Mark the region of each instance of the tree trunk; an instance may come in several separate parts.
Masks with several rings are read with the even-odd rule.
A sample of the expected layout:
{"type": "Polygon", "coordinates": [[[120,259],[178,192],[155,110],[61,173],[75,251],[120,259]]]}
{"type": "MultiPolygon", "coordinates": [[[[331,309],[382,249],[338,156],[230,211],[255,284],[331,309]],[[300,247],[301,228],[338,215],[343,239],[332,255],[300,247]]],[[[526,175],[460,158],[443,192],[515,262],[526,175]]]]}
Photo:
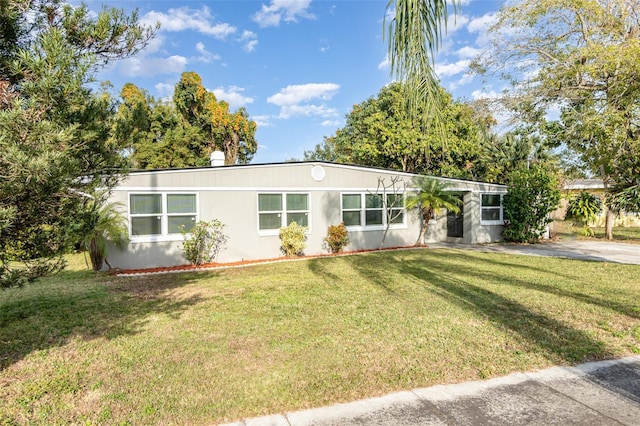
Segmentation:
{"type": "Polygon", "coordinates": [[[93,270],[97,272],[101,270],[103,265],[103,261],[104,259],[99,251],[97,246],[97,242],[95,238],[92,238],[89,244],[88,250],[93,270]]]}
{"type": "Polygon", "coordinates": [[[607,207],[606,215],[605,228],[605,238],[608,240],[613,240],[613,232],[614,218],[614,214],[608,206],[607,207]]]}
{"type": "Polygon", "coordinates": [[[420,246],[424,244],[424,240],[428,227],[429,221],[430,221],[433,214],[432,208],[427,210],[423,210],[422,219],[423,221],[418,239],[414,245],[415,247],[420,246]]]}

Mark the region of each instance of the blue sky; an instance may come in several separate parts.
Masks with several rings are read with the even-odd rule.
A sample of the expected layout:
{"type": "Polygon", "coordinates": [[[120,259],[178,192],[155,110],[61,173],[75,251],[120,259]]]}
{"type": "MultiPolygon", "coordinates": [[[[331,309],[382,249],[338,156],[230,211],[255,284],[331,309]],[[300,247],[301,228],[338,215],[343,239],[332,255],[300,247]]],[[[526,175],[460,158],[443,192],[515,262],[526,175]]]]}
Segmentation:
{"type": "MultiPolygon", "coordinates": [[[[383,86],[391,81],[386,55],[387,46],[383,38],[383,23],[387,0],[235,0],[223,1],[126,1],[88,2],[89,7],[98,11],[101,4],[129,10],[138,8],[141,22],[151,24],[159,21],[162,25],[156,37],[145,50],[134,57],[112,64],[98,75],[99,80],[109,80],[118,93],[124,83],[132,82],[158,98],[170,97],[182,71],[195,71],[202,77],[204,86],[229,103],[232,110],[243,106],[258,124],[257,139],[259,147],[253,163],[278,162],[293,158],[301,159],[305,150],[309,150],[344,125],[345,117],[354,105],[376,95],[383,86]]],[[[451,19],[448,32],[436,61],[436,69],[444,87],[456,98],[469,100],[484,96],[492,96],[501,89],[484,83],[467,73],[469,60],[487,46],[486,29],[492,23],[501,1],[464,1],[460,13],[451,19]]]]}

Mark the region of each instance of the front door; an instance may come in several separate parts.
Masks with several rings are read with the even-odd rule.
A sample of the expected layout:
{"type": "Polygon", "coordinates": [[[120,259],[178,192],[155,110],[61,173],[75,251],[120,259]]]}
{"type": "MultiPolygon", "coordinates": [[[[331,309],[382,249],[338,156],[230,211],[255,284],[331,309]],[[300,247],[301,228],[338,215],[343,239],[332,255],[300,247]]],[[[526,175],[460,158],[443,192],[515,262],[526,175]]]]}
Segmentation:
{"type": "Polygon", "coordinates": [[[460,211],[457,213],[450,211],[447,212],[447,237],[456,238],[464,238],[464,222],[463,218],[464,214],[464,209],[463,196],[461,193],[458,197],[460,198],[461,202],[459,205],[460,211]]]}

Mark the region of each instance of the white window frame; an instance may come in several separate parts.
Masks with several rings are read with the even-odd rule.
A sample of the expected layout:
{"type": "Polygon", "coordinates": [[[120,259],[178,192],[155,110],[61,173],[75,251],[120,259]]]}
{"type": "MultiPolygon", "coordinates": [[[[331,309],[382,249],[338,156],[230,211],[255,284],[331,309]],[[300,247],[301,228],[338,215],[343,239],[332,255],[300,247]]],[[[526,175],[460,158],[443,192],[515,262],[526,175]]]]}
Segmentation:
{"type": "Polygon", "coordinates": [[[199,192],[178,191],[158,192],[141,191],[139,192],[128,192],[127,197],[128,208],[127,212],[128,216],[128,229],[131,242],[148,242],[171,241],[180,241],[185,239],[181,233],[174,233],[170,234],[168,231],[169,226],[168,221],[170,216],[186,216],[192,214],[186,213],[168,213],[167,202],[168,195],[195,195],[195,200],[196,210],[194,214],[196,224],[199,220],[199,192]],[[151,214],[131,214],[131,195],[161,195],[161,213],[155,216],[160,216],[161,222],[161,233],[153,235],[140,235],[134,236],[132,230],[132,222],[131,218],[136,217],[143,217],[154,216],[151,214]]]}
{"type": "Polygon", "coordinates": [[[484,192],[480,194],[480,225],[504,225],[504,209],[503,200],[504,194],[500,193],[490,193],[484,192]],[[500,206],[483,206],[483,196],[485,195],[496,196],[496,195],[500,197],[500,206]],[[484,210],[494,210],[499,209],[499,220],[482,220],[483,215],[482,214],[484,210]]]}
{"type": "Polygon", "coordinates": [[[266,236],[279,235],[279,228],[275,229],[260,229],[260,213],[275,213],[279,214],[280,220],[280,227],[284,227],[287,226],[288,219],[287,218],[289,213],[303,213],[307,215],[307,229],[306,234],[311,234],[312,217],[311,196],[309,192],[285,191],[264,191],[256,194],[256,202],[257,220],[256,225],[259,236],[266,236]],[[259,206],[259,201],[260,195],[281,195],[281,199],[282,203],[279,210],[269,211],[260,211],[259,206]],[[287,195],[305,195],[307,198],[307,210],[287,210],[287,195]]]}
{"type": "MultiPolygon", "coordinates": [[[[360,211],[360,225],[347,225],[346,228],[350,231],[377,231],[386,229],[388,217],[387,200],[383,198],[383,208],[367,209],[366,206],[366,195],[372,196],[371,195],[382,197],[384,195],[367,192],[352,192],[340,192],[340,216],[342,221],[344,211],[360,211]],[[343,205],[343,195],[360,195],[361,199],[361,205],[360,209],[345,209],[343,205]],[[378,210],[382,210],[382,224],[366,225],[366,212],[368,211],[378,210]]],[[[394,206],[394,210],[403,210],[402,222],[389,224],[389,229],[403,229],[407,228],[406,192],[405,193],[391,194],[386,194],[386,196],[393,195],[399,195],[403,197],[403,203],[402,207],[394,206]]]]}

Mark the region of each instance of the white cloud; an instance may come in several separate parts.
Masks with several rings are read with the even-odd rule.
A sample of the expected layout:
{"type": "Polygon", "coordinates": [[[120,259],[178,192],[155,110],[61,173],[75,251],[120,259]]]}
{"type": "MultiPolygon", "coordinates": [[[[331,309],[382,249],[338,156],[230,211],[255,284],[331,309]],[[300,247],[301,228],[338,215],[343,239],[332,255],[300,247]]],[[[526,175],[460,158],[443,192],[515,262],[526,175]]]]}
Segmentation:
{"type": "Polygon", "coordinates": [[[379,63],[377,68],[382,70],[383,69],[389,69],[390,67],[390,60],[388,56],[386,56],[384,60],[379,63]]]}
{"type": "Polygon", "coordinates": [[[167,13],[152,11],[145,14],[140,20],[141,24],[154,26],[158,21],[161,26],[160,31],[176,32],[188,30],[192,30],[219,39],[224,39],[228,36],[236,32],[236,28],[227,23],[212,23],[213,17],[208,7],[204,6],[200,9],[192,9],[188,7],[173,8],[168,10],[167,13]]]}
{"type": "Polygon", "coordinates": [[[483,32],[485,31],[496,22],[497,18],[497,14],[493,13],[488,13],[482,16],[474,18],[470,21],[467,28],[470,33],[483,32]]]}
{"type": "Polygon", "coordinates": [[[132,57],[122,60],[118,68],[121,74],[131,77],[139,76],[150,77],[157,75],[179,73],[183,72],[188,62],[187,58],[179,55],[175,55],[165,58],[132,57]]]}
{"type": "Polygon", "coordinates": [[[469,73],[465,73],[458,81],[449,84],[449,89],[453,91],[454,90],[462,86],[466,85],[470,83],[474,80],[474,74],[469,73]]]}
{"type": "Polygon", "coordinates": [[[291,85],[286,87],[276,94],[271,96],[267,100],[268,102],[279,106],[293,105],[313,99],[329,100],[336,94],[340,87],[339,85],[332,83],[308,83],[310,84],[298,85],[291,85]]]}
{"type": "Polygon", "coordinates": [[[326,106],[323,101],[329,101],[338,91],[340,86],[333,83],[311,83],[302,85],[291,85],[284,88],[274,95],[267,98],[267,102],[274,104],[280,107],[280,112],[278,117],[285,119],[294,116],[310,116],[333,117],[338,116],[337,110],[326,106]],[[317,101],[313,103],[307,103],[311,101],[317,101]]]}
{"type": "Polygon", "coordinates": [[[447,77],[459,74],[467,71],[471,60],[461,60],[454,63],[444,64],[436,64],[435,69],[436,74],[441,77],[447,77]]]}
{"type": "Polygon", "coordinates": [[[456,53],[460,59],[472,59],[478,56],[483,51],[480,49],[469,46],[465,46],[461,48],[456,52],[456,53]]]}
{"type": "Polygon", "coordinates": [[[452,14],[448,16],[447,23],[447,34],[451,34],[466,26],[470,20],[469,16],[457,14],[452,14]]]}
{"type": "Polygon", "coordinates": [[[235,86],[229,86],[228,88],[220,87],[212,90],[218,100],[223,100],[228,103],[231,110],[234,110],[254,102],[253,98],[245,96],[241,93],[246,89],[235,86]]]}
{"type": "Polygon", "coordinates": [[[341,121],[337,120],[326,120],[322,122],[321,125],[325,127],[336,127],[340,125],[341,123],[341,121]]]}
{"type": "Polygon", "coordinates": [[[247,52],[252,52],[258,44],[257,36],[253,31],[244,30],[242,36],[237,41],[244,43],[243,49],[247,52]]]}
{"type": "Polygon", "coordinates": [[[277,116],[280,118],[285,119],[289,118],[293,116],[310,116],[333,117],[338,116],[338,113],[336,109],[328,107],[324,105],[286,105],[281,107],[280,114],[277,116]]]}
{"type": "Polygon", "coordinates": [[[316,17],[308,11],[312,0],[271,0],[269,5],[262,5],[261,10],[255,13],[251,18],[261,27],[279,26],[281,20],[288,22],[297,22],[298,18],[314,19],[316,17]]]}
{"type": "Polygon", "coordinates": [[[209,63],[215,60],[219,60],[221,59],[220,55],[211,53],[212,52],[207,51],[205,46],[202,42],[198,42],[195,47],[197,51],[202,55],[194,59],[196,60],[196,61],[205,63],[209,63]]]}
{"type": "Polygon", "coordinates": [[[161,98],[164,99],[171,98],[173,95],[175,86],[174,84],[162,83],[157,83],[154,87],[157,95],[161,98]]]}
{"type": "Polygon", "coordinates": [[[498,99],[501,95],[497,92],[493,90],[485,91],[484,89],[480,89],[478,90],[474,90],[471,94],[472,100],[487,99],[498,99]]]}
{"type": "MultiPolygon", "coordinates": [[[[257,115],[255,116],[251,116],[251,119],[256,122],[257,126],[260,127],[270,127],[271,125],[270,118],[272,118],[268,115],[257,115]]],[[[259,145],[262,146],[264,145],[259,145]]]]}

